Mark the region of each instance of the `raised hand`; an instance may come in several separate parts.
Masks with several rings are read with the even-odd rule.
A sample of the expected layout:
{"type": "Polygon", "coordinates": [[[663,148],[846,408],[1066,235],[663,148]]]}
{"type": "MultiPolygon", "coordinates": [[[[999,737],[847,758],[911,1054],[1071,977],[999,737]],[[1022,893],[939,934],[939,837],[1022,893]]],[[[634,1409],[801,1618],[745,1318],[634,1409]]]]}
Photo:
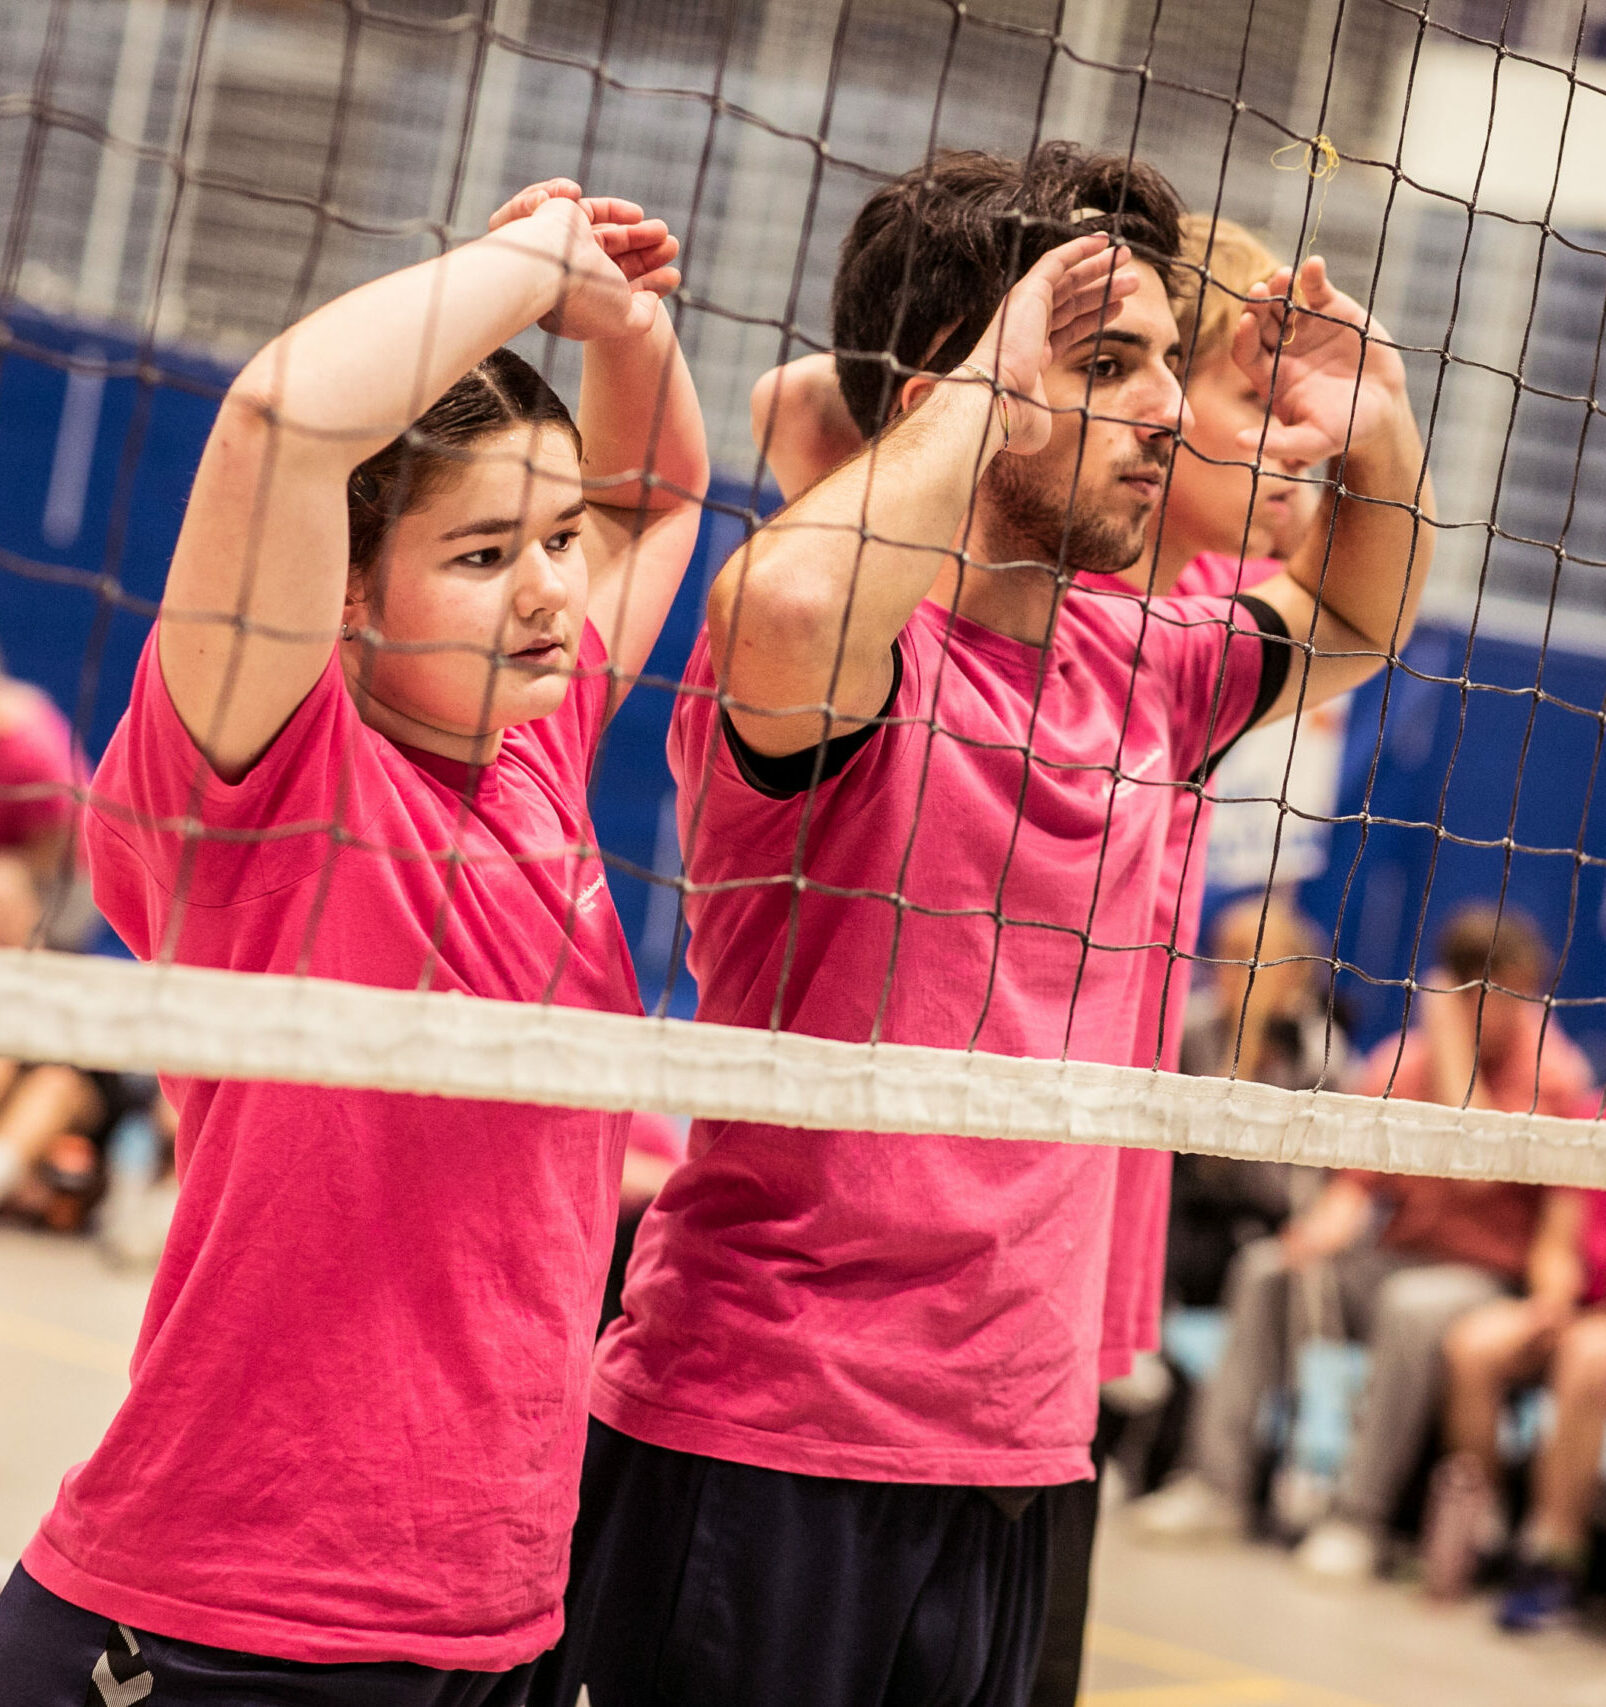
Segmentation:
{"type": "Polygon", "coordinates": [[[1298,302],[1294,302],[1294,269],[1283,267],[1264,284],[1253,285],[1232,346],[1235,360],[1270,402],[1271,413],[1263,437],[1254,429],[1238,436],[1245,451],[1310,467],[1346,450],[1361,450],[1399,426],[1403,412],[1408,413],[1404,366],[1386,331],[1353,299],[1331,285],[1323,259],[1313,256],[1299,269],[1298,302]]]}
{"type": "Polygon", "coordinates": [[[1123,300],[1141,287],[1126,246],[1113,246],[1108,235],[1098,232],[1063,244],[1047,252],[1007,294],[969,361],[995,377],[1010,413],[1009,452],[1028,456],[1046,447],[1053,424],[1042,375],[1054,362],[1120,314],[1123,300]]]}
{"type": "Polygon", "coordinates": [[[661,219],[647,219],[640,205],[617,197],[584,197],[577,182],[559,178],[526,187],[491,215],[489,231],[508,231],[523,241],[557,231],[564,241],[557,251],[573,281],[559,306],[538,322],[545,330],[579,341],[640,333],[650,328],[656,316],[656,300],[679,287],[680,273],[672,264],[680,245],[661,219]],[[622,281],[630,296],[621,303],[617,287],[622,281]]]}

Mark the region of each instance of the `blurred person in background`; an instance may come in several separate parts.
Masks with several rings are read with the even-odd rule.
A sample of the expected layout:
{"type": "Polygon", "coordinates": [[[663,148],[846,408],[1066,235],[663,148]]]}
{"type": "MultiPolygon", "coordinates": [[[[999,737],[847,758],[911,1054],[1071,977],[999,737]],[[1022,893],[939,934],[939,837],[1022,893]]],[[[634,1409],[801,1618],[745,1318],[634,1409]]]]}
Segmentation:
{"type": "MultiPolygon", "coordinates": [[[[86,774],[68,720],[44,691],[6,675],[0,665],[0,862],[19,865],[42,890],[59,872],[73,842],[78,793],[86,774]]],[[[37,917],[19,939],[13,927],[7,911],[5,946],[17,946],[37,924],[37,917]]]]}
{"type": "MultiPolygon", "coordinates": [[[[121,1115],[149,1100],[151,1085],[118,1073],[82,1071],[69,1065],[0,1060],[0,1212],[9,1218],[68,1232],[80,1226],[101,1188],[105,1141],[121,1115]]],[[[85,772],[68,720],[44,691],[0,672],[0,948],[22,948],[39,943],[46,936],[45,897],[57,884],[70,891],[77,865],[75,818],[85,772]]]]}
{"type": "MultiPolygon", "coordinates": [[[[1535,1248],[1535,1282],[1526,1298],[1497,1300],[1459,1320],[1446,1337],[1445,1457],[1435,1469],[1424,1528],[1424,1587],[1441,1599],[1463,1595],[1477,1574],[1505,1566],[1510,1542],[1500,1438],[1503,1405],[1517,1387],[1543,1382],[1553,1399],[1553,1425],[1533,1462],[1531,1506],[1516,1546],[1510,1580],[1497,1614],[1503,1627],[1519,1631],[1539,1628],[1573,1609],[1579,1596],[1599,1478],[1603,1420],[1606,1416],[1606,1206],[1606,1191],[1552,1192],[1542,1249],[1535,1248]]],[[[1573,1114],[1586,1119],[1598,1113],[1599,1099],[1592,1088],[1579,1096],[1573,1114]]]]}
{"type": "MultiPolygon", "coordinates": [[[[1211,929],[1208,980],[1191,1003],[1181,1051],[1181,1072],[1239,1079],[1303,1091],[1336,1079],[1344,1070],[1348,1045],[1328,1003],[1328,962],[1314,926],[1285,893],[1245,897],[1222,908],[1211,929]]],[[[1280,1230],[1296,1209],[1308,1205],[1319,1189],[1320,1170],[1287,1164],[1184,1154],[1176,1158],[1167,1261],[1167,1300],[1194,1309],[1219,1304],[1229,1264],[1240,1247],[1280,1230]]]]}
{"type": "MultiPolygon", "coordinates": [[[[1445,1337],[1454,1323],[1482,1305],[1525,1292],[1547,1299],[1556,1281],[1548,1256],[1558,1195],[1530,1185],[1345,1171],[1330,1181],[1312,1207],[1275,1236],[1244,1247],[1229,1276],[1230,1326],[1221,1366],[1199,1392],[1190,1428],[1187,1472],[1132,1508],[1137,1533],[1150,1540],[1182,1540],[1245,1532],[1260,1449],[1258,1427],[1263,1400],[1289,1387],[1292,1348],[1321,1327],[1312,1317],[1331,1302],[1347,1334],[1370,1349],[1370,1373],[1331,1514],[1304,1537],[1299,1562],[1318,1578],[1355,1581],[1377,1569],[1387,1524],[1428,1439],[1443,1391],[1445,1337]]],[[[1411,1030],[1373,1050],[1353,1087],[1359,1094],[1463,1105],[1574,1115],[1592,1086],[1586,1062],[1552,1024],[1540,1039],[1547,952],[1534,924],[1511,910],[1475,904],[1452,913],[1438,940],[1438,965],[1417,995],[1411,1030]]]]}
{"type": "Polygon", "coordinates": [[[1581,1598],[1593,1519],[1600,1492],[1603,1435],[1606,1431],[1606,1192],[1585,1193],[1579,1216],[1585,1256],[1583,1302],[1587,1308],[1560,1328],[1548,1365],[1547,1386],[1554,1404],[1550,1430],[1538,1452],[1532,1475],[1533,1500],[1517,1542],[1514,1570],[1496,1611],[1500,1626],[1515,1633],[1541,1629],[1575,1610],[1581,1598]]]}

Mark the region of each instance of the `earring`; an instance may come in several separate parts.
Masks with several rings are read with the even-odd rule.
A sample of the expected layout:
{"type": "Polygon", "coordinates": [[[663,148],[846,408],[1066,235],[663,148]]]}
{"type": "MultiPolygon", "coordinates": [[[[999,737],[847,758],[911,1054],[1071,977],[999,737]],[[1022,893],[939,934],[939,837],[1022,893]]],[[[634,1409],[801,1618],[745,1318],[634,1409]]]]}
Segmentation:
{"type": "Polygon", "coordinates": [[[339,633],[339,637],[342,641],[346,641],[352,638],[350,624],[346,622],[341,623],[339,633]]]}

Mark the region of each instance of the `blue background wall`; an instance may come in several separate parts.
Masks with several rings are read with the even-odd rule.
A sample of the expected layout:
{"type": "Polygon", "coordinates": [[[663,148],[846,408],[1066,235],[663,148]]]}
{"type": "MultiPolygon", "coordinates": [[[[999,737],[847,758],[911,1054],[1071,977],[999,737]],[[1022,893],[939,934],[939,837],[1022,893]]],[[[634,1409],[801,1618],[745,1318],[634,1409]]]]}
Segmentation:
{"type": "MultiPolygon", "coordinates": [[[[1480,636],[1468,661],[1465,635],[1429,624],[1412,641],[1405,669],[1360,691],[1350,717],[1339,811],[1327,873],[1304,886],[1304,904],[1338,939],[1346,996],[1364,1043],[1398,1026],[1404,997],[1398,981],[1430,965],[1433,932],[1456,902],[1502,892],[1537,915],[1562,957],[1558,991],[1566,1027],[1606,1069],[1606,812],[1594,784],[1606,713],[1606,660],[1584,653],[1480,636]]],[[[192,473],[227,373],[166,349],[145,362],[129,340],[13,309],[0,362],[0,641],[12,672],[45,687],[73,717],[92,756],[102,749],[120,713],[178,529],[192,473]],[[63,430],[70,358],[112,365],[103,385],[91,374],[77,378],[63,430]]],[[[638,874],[676,869],[663,744],[674,684],[694,635],[706,578],[741,540],[750,487],[717,482],[693,566],[643,683],[615,719],[598,774],[596,826],[613,863],[613,886],[649,1002],[666,986],[675,934],[672,894],[638,874]]],[[[689,1012],[693,993],[683,973],[672,981],[671,1011],[689,1012]]]]}

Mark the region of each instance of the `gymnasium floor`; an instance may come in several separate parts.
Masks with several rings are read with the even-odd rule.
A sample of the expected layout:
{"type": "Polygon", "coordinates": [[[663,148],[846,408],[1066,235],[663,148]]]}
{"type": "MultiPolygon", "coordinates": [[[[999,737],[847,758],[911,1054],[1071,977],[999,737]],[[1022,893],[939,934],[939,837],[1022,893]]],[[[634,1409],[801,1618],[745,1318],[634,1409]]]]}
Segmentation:
{"type": "MultiPolygon", "coordinates": [[[[1161,1553],[1132,1547],[1117,1520],[1106,1525],[1096,1590],[1086,1707],[1606,1707],[1606,1636],[1560,1633],[1518,1643],[1497,1636],[1480,1604],[1440,1612],[1393,1584],[1337,1595],[1305,1587],[1280,1554],[1263,1546],[1161,1553]]],[[[60,1471],[90,1450],[119,1400],[148,1281],[107,1269],[91,1245],[0,1229],[0,1561],[14,1559],[52,1496],[60,1471]]]]}

